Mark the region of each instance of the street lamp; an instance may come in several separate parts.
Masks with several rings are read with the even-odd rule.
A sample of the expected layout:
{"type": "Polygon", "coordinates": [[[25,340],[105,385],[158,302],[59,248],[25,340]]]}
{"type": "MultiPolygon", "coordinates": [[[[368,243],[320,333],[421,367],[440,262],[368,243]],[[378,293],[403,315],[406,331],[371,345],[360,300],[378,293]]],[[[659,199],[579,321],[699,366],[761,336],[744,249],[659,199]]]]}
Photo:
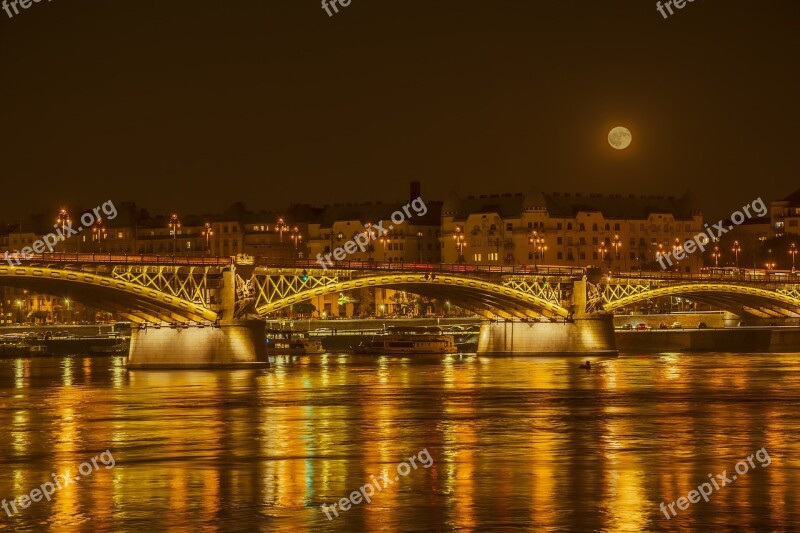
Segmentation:
{"type": "Polygon", "coordinates": [[[93,236],[98,242],[99,252],[102,253],[102,242],[105,238],[107,234],[106,230],[101,223],[103,223],[102,219],[98,217],[92,230],[93,236]]]}
{"type": "Polygon", "coordinates": [[[534,245],[534,269],[536,269],[537,261],[537,257],[543,260],[544,258],[544,253],[547,249],[544,236],[539,236],[537,232],[533,231],[528,240],[529,245],[534,245]]]}
{"type": "Polygon", "coordinates": [[[615,250],[615,257],[618,262],[620,258],[619,249],[621,246],[621,240],[618,234],[614,236],[612,244],[615,250]]]}
{"type": "Polygon", "coordinates": [[[797,253],[797,247],[795,243],[791,243],[789,253],[792,257],[792,271],[794,274],[795,270],[795,257],[797,253]]]}
{"type": "Polygon", "coordinates": [[[737,239],[735,242],[734,240],[734,245],[732,251],[735,253],[736,267],[739,268],[739,253],[741,250],[741,248],[737,239]]]}
{"type": "Polygon", "coordinates": [[[281,244],[282,242],[282,236],[283,232],[289,229],[288,224],[287,226],[283,217],[279,217],[277,222],[276,229],[279,233],[280,239],[281,244]]]}
{"type": "Polygon", "coordinates": [[[388,234],[388,230],[387,232],[383,234],[380,238],[383,244],[384,254],[384,262],[386,262],[387,251],[387,247],[392,245],[391,244],[391,238],[388,234]]]}
{"type": "Polygon", "coordinates": [[[177,214],[172,214],[168,226],[172,232],[173,238],[173,258],[175,258],[177,251],[177,231],[181,226],[180,221],[177,214]]]}
{"type": "Polygon", "coordinates": [[[298,245],[302,240],[302,235],[298,227],[293,227],[291,238],[294,242],[295,253],[295,257],[298,258],[299,256],[298,249],[298,245]]]}
{"type": "Polygon", "coordinates": [[[21,300],[17,299],[15,303],[17,307],[18,312],[17,315],[17,323],[20,324],[22,323],[21,318],[22,310],[22,306],[23,304],[21,300]]]}
{"type": "Polygon", "coordinates": [[[418,263],[422,263],[422,252],[421,241],[423,236],[423,232],[422,231],[418,231],[416,235],[417,236],[418,258],[418,263]]]}
{"type": "MultiPolygon", "coordinates": [[[[59,212],[57,218],[57,224],[61,229],[61,239],[62,243],[66,239],[65,234],[67,233],[66,228],[71,225],[71,220],[68,213],[63,207],[59,212]]],[[[64,245],[61,252],[65,251],[66,245],[64,245]]]]}
{"type": "Polygon", "coordinates": [[[601,263],[605,261],[605,256],[608,250],[605,244],[602,244],[598,250],[600,254],[601,263]]]}
{"type": "Polygon", "coordinates": [[[719,251],[719,247],[717,246],[715,246],[714,251],[711,255],[714,257],[715,261],[715,267],[718,267],[718,262],[719,258],[721,255],[719,251]]]}
{"type": "Polygon", "coordinates": [[[458,253],[458,263],[463,263],[463,248],[465,245],[465,238],[463,234],[463,230],[460,226],[456,226],[453,236],[458,253]]]}
{"type": "Polygon", "coordinates": [[[204,228],[205,228],[202,234],[205,238],[206,242],[206,249],[209,256],[210,254],[210,239],[213,234],[212,227],[211,223],[205,223],[204,228]]]}

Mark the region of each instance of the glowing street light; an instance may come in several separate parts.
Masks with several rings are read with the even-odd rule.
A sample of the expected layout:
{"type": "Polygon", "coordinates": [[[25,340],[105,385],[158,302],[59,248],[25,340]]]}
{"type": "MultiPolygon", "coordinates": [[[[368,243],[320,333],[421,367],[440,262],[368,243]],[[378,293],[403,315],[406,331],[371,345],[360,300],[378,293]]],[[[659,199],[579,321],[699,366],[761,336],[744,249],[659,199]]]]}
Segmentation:
{"type": "Polygon", "coordinates": [[[178,230],[181,226],[180,221],[177,214],[172,214],[170,220],[168,227],[169,227],[172,233],[173,237],[173,258],[175,258],[177,251],[177,236],[178,230]]]}
{"type": "Polygon", "coordinates": [[[206,242],[206,249],[208,254],[210,255],[210,239],[213,234],[212,225],[209,223],[205,223],[204,228],[202,234],[205,238],[206,242]]]}
{"type": "MultiPolygon", "coordinates": [[[[71,220],[69,215],[65,208],[61,208],[57,216],[57,225],[60,226],[61,232],[61,239],[62,243],[66,239],[65,234],[67,233],[66,228],[71,225],[71,220]]],[[[65,251],[65,245],[62,249],[62,251],[65,251]]]]}
{"type": "Polygon", "coordinates": [[[713,258],[714,256],[715,262],[715,267],[718,267],[718,261],[721,255],[719,251],[719,247],[715,246],[713,253],[711,254],[713,258]]]}
{"type": "Polygon", "coordinates": [[[298,250],[298,246],[302,239],[303,238],[298,227],[295,226],[292,230],[292,234],[290,238],[294,241],[295,254],[295,258],[299,256],[298,250]]]}
{"type": "Polygon", "coordinates": [[[102,226],[103,222],[102,219],[98,217],[92,229],[93,238],[98,241],[99,252],[102,253],[102,243],[105,239],[107,234],[106,228],[102,226]]]}
{"type": "Polygon", "coordinates": [[[613,239],[613,243],[612,244],[615,250],[615,257],[618,261],[620,259],[619,250],[621,246],[621,240],[619,236],[620,235],[615,235],[613,239]]]}
{"type": "Polygon", "coordinates": [[[736,262],[736,267],[739,268],[739,253],[741,250],[741,248],[738,240],[736,240],[732,249],[732,250],[735,254],[736,262]]]}
{"type": "Polygon", "coordinates": [[[534,245],[534,269],[536,269],[537,262],[537,258],[544,260],[544,253],[547,249],[544,236],[542,234],[540,237],[537,231],[533,231],[528,240],[529,245],[534,245]]]}
{"type": "Polygon", "coordinates": [[[464,262],[463,259],[463,249],[465,245],[465,238],[463,234],[463,230],[461,226],[457,226],[454,231],[453,238],[455,242],[455,245],[458,251],[458,262],[460,263],[464,262]]]}
{"type": "Polygon", "coordinates": [[[279,233],[280,239],[281,244],[282,242],[282,236],[283,232],[289,230],[289,226],[285,223],[284,217],[280,217],[277,222],[276,229],[279,233]]]}
{"type": "Polygon", "coordinates": [[[795,270],[795,257],[797,253],[797,247],[795,243],[791,243],[789,253],[792,257],[792,271],[794,274],[795,270]]]}

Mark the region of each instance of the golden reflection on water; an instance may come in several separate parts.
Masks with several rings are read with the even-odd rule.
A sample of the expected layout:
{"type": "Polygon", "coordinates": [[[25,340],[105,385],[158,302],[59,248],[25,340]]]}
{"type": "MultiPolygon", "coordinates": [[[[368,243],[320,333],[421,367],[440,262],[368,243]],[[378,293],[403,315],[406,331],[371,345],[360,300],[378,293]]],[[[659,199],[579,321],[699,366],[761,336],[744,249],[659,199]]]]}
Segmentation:
{"type": "Polygon", "coordinates": [[[327,354],[320,356],[279,356],[269,370],[147,372],[126,370],[121,357],[0,360],[0,499],[17,497],[109,449],[118,466],[99,470],[58,492],[53,502],[37,502],[13,519],[0,514],[0,530],[25,531],[36,529],[103,531],[180,530],[225,531],[238,528],[265,531],[429,531],[556,530],[634,531],[731,529],[742,523],[751,529],[784,529],[798,520],[800,446],[797,442],[800,368],[799,356],[694,355],[630,356],[597,362],[591,371],[579,370],[575,359],[495,358],[460,355],[433,357],[363,357],[327,354]],[[668,521],[659,510],[707,480],[707,474],[732,473],[735,463],[764,446],[774,463],[757,468],[668,521]],[[397,480],[330,522],[320,510],[383,476],[397,480]],[[396,465],[426,448],[434,464],[398,477],[396,465]]]}

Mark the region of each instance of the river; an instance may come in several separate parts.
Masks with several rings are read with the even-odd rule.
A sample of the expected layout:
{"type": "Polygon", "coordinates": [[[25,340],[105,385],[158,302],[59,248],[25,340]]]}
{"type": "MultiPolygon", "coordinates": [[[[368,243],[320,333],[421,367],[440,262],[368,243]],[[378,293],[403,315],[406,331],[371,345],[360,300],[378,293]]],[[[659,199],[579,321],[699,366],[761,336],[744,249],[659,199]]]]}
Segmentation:
{"type": "Polygon", "coordinates": [[[632,531],[788,530],[800,522],[800,354],[677,354],[627,355],[595,362],[591,370],[580,369],[575,358],[493,358],[464,355],[407,358],[339,355],[278,357],[270,369],[231,371],[127,371],[121,357],[9,359],[0,361],[0,499],[17,500],[16,509],[0,510],[0,531],[341,531],[632,531]],[[704,499],[665,511],[661,509],[724,471],[729,481],[704,499]],[[22,508],[20,497],[36,489],[47,491],[55,473],[62,487],[22,508]],[[746,473],[731,481],[737,463],[752,455],[746,473]],[[67,477],[87,474],[67,484],[67,477]]]}

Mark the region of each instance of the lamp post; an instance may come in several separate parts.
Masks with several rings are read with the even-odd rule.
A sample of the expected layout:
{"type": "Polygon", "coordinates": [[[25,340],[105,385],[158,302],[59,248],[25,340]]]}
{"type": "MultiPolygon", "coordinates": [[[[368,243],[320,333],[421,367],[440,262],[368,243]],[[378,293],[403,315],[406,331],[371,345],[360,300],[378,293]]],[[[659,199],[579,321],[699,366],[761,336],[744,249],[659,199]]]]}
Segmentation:
{"type": "Polygon", "coordinates": [[[388,231],[387,232],[383,234],[380,238],[383,244],[384,258],[383,257],[384,262],[386,262],[387,256],[387,247],[392,245],[391,244],[391,237],[389,236],[388,231]]]}
{"type": "Polygon", "coordinates": [[[608,250],[605,244],[601,244],[600,249],[599,247],[598,251],[600,254],[601,263],[605,261],[605,256],[608,250]]]}
{"type": "Polygon", "coordinates": [[[663,244],[659,243],[658,248],[655,254],[656,258],[657,263],[658,262],[664,254],[663,250],[664,246],[663,244]]]}
{"type": "Polygon", "coordinates": [[[107,234],[105,229],[102,224],[103,223],[102,219],[98,217],[92,229],[93,237],[97,240],[98,244],[98,251],[102,254],[102,242],[105,238],[107,234]]]}
{"type": "Polygon", "coordinates": [[[465,244],[465,238],[463,234],[463,230],[461,226],[457,226],[454,231],[454,235],[453,236],[458,253],[458,263],[463,263],[463,248],[465,244]]]}
{"type": "Polygon", "coordinates": [[[620,257],[619,250],[621,246],[621,240],[618,234],[616,234],[613,239],[613,243],[612,244],[614,248],[615,252],[615,258],[619,264],[620,257]]]}
{"type": "Polygon", "coordinates": [[[719,251],[719,247],[717,246],[716,245],[712,254],[715,260],[715,267],[718,267],[718,261],[721,255],[719,251]]]}
{"type": "Polygon", "coordinates": [[[172,234],[173,238],[173,258],[177,257],[176,256],[177,250],[177,231],[180,227],[180,221],[177,214],[172,214],[168,226],[172,234]]]}
{"type": "Polygon", "coordinates": [[[292,239],[294,243],[295,252],[294,254],[295,258],[299,258],[299,254],[298,249],[299,244],[302,240],[302,235],[298,227],[294,227],[292,230],[291,240],[292,239]]]}
{"type": "Polygon", "coordinates": [[[416,235],[417,237],[418,259],[418,263],[422,263],[422,252],[421,241],[423,236],[423,232],[422,231],[418,231],[416,235]]]}
{"type": "Polygon", "coordinates": [[[732,250],[735,254],[736,267],[739,268],[739,253],[741,250],[741,248],[737,239],[735,242],[734,240],[734,245],[732,250]]]}
{"type": "Polygon", "coordinates": [[[792,257],[792,273],[796,272],[795,271],[795,257],[797,253],[797,247],[795,243],[791,243],[789,253],[792,257]]]}
{"type": "Polygon", "coordinates": [[[204,228],[202,234],[205,238],[206,242],[206,250],[208,255],[210,255],[210,239],[213,234],[212,227],[211,223],[205,223],[204,228]]]}
{"type": "Polygon", "coordinates": [[[21,300],[17,299],[15,303],[17,308],[17,323],[20,324],[22,323],[21,318],[22,310],[22,306],[23,304],[21,300]]]}
{"type": "Polygon", "coordinates": [[[288,224],[287,226],[283,217],[281,217],[277,219],[276,229],[279,233],[280,240],[281,244],[283,242],[282,237],[283,232],[289,229],[288,224]]]}
{"type": "Polygon", "coordinates": [[[547,249],[544,236],[539,236],[538,232],[534,230],[528,239],[529,245],[533,245],[534,249],[534,269],[538,268],[537,267],[537,257],[543,260],[544,258],[544,253],[547,249]]]}
{"type": "MultiPolygon", "coordinates": [[[[71,220],[69,215],[65,208],[61,208],[57,216],[57,224],[61,229],[61,241],[64,242],[66,238],[65,235],[67,226],[71,226],[71,220]]],[[[62,248],[62,252],[66,252],[66,245],[64,244],[62,248]]]]}

